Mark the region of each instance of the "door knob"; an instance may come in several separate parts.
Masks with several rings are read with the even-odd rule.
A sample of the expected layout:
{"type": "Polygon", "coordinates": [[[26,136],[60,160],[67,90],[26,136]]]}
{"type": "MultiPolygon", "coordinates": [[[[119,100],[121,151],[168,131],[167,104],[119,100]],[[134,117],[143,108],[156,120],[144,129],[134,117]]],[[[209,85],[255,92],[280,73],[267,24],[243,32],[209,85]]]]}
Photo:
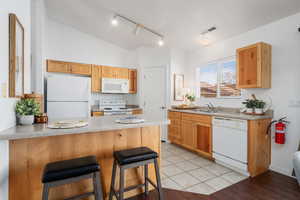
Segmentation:
{"type": "Polygon", "coordinates": [[[167,109],[166,108],[165,106],[163,106],[159,108],[163,109],[167,109]]]}

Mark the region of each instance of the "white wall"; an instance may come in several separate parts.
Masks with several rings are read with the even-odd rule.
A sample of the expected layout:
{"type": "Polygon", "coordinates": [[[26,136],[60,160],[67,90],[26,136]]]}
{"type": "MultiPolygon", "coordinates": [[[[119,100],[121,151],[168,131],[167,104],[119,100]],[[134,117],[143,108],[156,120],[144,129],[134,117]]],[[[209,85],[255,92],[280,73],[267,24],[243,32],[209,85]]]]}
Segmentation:
{"type": "Polygon", "coordinates": [[[135,55],[134,51],[130,51],[117,46],[87,34],[79,31],[71,27],[54,21],[48,18],[46,22],[46,48],[45,55],[46,59],[52,59],[68,61],[72,61],[92,64],[107,65],[117,66],[124,67],[135,67],[135,55]]]}
{"type": "Polygon", "coordinates": [[[178,49],[171,49],[171,70],[170,68],[171,84],[170,88],[171,90],[171,105],[181,104],[184,102],[180,101],[175,101],[174,98],[174,75],[177,74],[183,74],[185,79],[184,81],[185,87],[189,85],[189,80],[187,80],[187,74],[186,70],[187,64],[186,59],[186,55],[185,51],[178,49]]]}
{"type": "MultiPolygon", "coordinates": [[[[31,33],[30,12],[30,0],[6,0],[1,2],[0,13],[0,42],[1,46],[0,51],[0,85],[1,89],[0,100],[0,131],[11,127],[15,125],[15,116],[14,107],[17,99],[8,98],[4,98],[2,93],[2,89],[3,85],[8,85],[8,76],[9,62],[8,64],[9,50],[9,13],[15,13],[21,22],[25,29],[25,71],[24,69],[25,77],[25,84],[24,88],[26,93],[30,92],[30,53],[31,55],[30,46],[31,33]]],[[[0,200],[8,200],[8,141],[0,141],[0,200]]],[[[6,91],[4,96],[8,96],[8,88],[4,88],[6,91]]]]}
{"type": "Polygon", "coordinates": [[[24,88],[26,93],[30,92],[30,67],[30,53],[31,55],[30,46],[31,31],[30,20],[30,0],[25,0],[21,1],[15,0],[7,0],[1,3],[0,14],[0,42],[1,46],[0,51],[0,85],[1,89],[0,100],[0,130],[2,130],[15,125],[14,108],[14,104],[17,99],[9,99],[3,98],[2,91],[3,85],[7,85],[6,92],[6,96],[8,96],[8,83],[9,65],[8,61],[9,55],[9,13],[15,13],[21,22],[25,29],[25,65],[25,71],[24,69],[25,77],[25,84],[24,88]],[[5,110],[7,112],[1,112],[5,110]]]}
{"type": "MultiPolygon", "coordinates": [[[[273,108],[275,112],[275,120],[286,115],[291,122],[288,129],[287,142],[285,145],[280,145],[272,144],[272,162],[271,167],[275,170],[285,174],[291,175],[292,169],[292,155],[297,149],[300,137],[300,126],[299,122],[300,114],[300,109],[290,104],[294,101],[300,101],[300,80],[299,76],[300,72],[300,34],[298,30],[300,18],[300,13],[258,28],[238,36],[215,44],[205,48],[188,56],[189,68],[189,72],[188,79],[192,80],[190,87],[195,85],[195,69],[205,63],[218,59],[234,55],[237,48],[258,42],[263,41],[272,45],[272,89],[253,89],[246,91],[249,93],[254,93],[260,96],[271,96],[273,103],[273,108]]],[[[216,106],[224,106],[241,107],[241,99],[234,100],[220,99],[208,99],[200,98],[197,103],[204,104],[211,100],[216,106]]]]}

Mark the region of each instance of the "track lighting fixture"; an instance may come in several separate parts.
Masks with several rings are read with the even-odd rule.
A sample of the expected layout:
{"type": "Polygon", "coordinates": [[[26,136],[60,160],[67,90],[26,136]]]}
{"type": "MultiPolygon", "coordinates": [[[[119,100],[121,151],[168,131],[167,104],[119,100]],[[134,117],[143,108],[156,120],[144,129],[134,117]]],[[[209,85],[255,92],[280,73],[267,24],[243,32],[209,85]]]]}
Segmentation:
{"type": "Polygon", "coordinates": [[[118,16],[117,15],[113,17],[111,21],[111,24],[114,26],[118,26],[119,23],[117,18],[118,16]]]}
{"type": "Polygon", "coordinates": [[[159,46],[163,46],[164,44],[164,39],[163,41],[164,36],[149,28],[144,26],[145,25],[136,22],[124,16],[117,14],[116,14],[111,21],[111,23],[113,26],[117,26],[119,22],[118,19],[121,19],[131,23],[135,25],[135,28],[133,32],[136,35],[138,35],[141,29],[143,29],[159,37],[158,44],[159,46]]]}

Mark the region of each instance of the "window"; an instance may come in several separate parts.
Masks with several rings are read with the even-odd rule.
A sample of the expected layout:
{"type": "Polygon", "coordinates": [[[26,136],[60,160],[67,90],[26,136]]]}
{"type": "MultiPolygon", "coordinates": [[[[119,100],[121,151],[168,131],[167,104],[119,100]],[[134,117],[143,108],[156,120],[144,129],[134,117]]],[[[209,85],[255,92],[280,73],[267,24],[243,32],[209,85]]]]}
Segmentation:
{"type": "Polygon", "coordinates": [[[199,84],[198,86],[199,96],[213,98],[239,97],[241,96],[241,91],[236,86],[236,63],[235,58],[230,58],[228,59],[224,59],[217,61],[213,62],[198,68],[197,73],[197,79],[199,84]]]}

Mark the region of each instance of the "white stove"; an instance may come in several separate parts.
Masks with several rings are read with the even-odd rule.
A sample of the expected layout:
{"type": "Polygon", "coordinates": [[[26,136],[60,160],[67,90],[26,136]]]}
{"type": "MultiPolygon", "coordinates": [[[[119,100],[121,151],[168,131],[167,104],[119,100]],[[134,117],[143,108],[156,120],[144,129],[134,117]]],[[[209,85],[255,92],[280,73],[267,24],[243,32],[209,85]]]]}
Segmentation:
{"type": "Polygon", "coordinates": [[[101,100],[99,105],[99,109],[104,112],[104,115],[130,115],[132,114],[132,110],[126,108],[126,101],[122,100],[112,100],[104,99],[102,100],[101,100]]]}

